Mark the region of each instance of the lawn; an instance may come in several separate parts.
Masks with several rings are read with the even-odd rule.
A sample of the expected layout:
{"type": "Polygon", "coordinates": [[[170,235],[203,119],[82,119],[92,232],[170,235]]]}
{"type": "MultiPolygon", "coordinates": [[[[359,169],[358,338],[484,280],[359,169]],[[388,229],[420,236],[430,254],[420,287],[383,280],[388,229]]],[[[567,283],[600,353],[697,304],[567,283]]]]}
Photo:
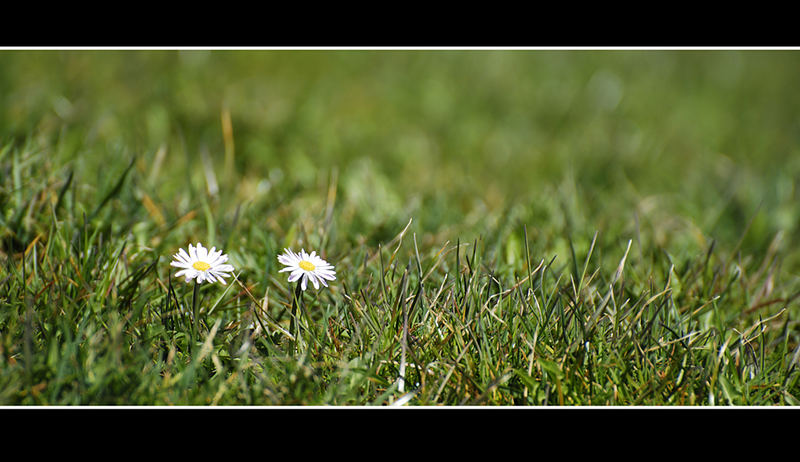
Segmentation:
{"type": "Polygon", "coordinates": [[[60,50],[0,49],[0,405],[261,406],[794,406],[800,404],[800,236],[797,182],[800,166],[800,51],[780,50],[60,50]],[[173,255],[198,243],[223,251],[233,269],[221,282],[196,283],[174,275],[173,255]],[[286,249],[314,251],[335,268],[336,279],[318,289],[291,281],[278,258],[286,249]]]}

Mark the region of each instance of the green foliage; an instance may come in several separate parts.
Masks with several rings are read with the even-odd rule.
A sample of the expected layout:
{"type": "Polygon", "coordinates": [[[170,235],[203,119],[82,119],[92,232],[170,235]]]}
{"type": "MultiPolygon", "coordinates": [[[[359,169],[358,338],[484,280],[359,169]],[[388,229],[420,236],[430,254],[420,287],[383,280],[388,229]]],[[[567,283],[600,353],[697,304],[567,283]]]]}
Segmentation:
{"type": "Polygon", "coordinates": [[[0,405],[797,405],[800,398],[799,283],[797,188],[800,95],[790,90],[800,75],[800,53],[784,51],[48,51],[5,50],[0,59],[0,405]],[[174,277],[168,262],[179,247],[198,242],[224,249],[237,271],[228,285],[204,285],[199,289],[198,338],[193,338],[192,286],[174,277]],[[316,250],[336,267],[337,279],[328,289],[306,291],[293,316],[293,286],[287,283],[275,257],[286,247],[316,250]]]}

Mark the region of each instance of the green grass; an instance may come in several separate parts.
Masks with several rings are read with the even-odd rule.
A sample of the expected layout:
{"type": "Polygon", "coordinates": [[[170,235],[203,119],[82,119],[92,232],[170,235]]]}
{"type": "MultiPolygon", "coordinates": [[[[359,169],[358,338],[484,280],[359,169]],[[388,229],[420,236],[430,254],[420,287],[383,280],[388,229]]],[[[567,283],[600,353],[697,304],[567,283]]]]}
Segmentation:
{"type": "Polygon", "coordinates": [[[0,61],[0,405],[687,405],[794,406],[800,399],[800,308],[800,237],[797,180],[800,176],[800,95],[793,90],[800,75],[800,53],[793,51],[153,51],[59,51],[3,50],[0,61]],[[192,338],[192,285],[172,277],[171,258],[178,249],[197,242],[224,249],[237,271],[228,285],[203,285],[199,293],[199,338],[192,338]],[[293,319],[293,289],[275,258],[286,247],[318,251],[336,267],[337,279],[328,289],[306,291],[293,319]]]}

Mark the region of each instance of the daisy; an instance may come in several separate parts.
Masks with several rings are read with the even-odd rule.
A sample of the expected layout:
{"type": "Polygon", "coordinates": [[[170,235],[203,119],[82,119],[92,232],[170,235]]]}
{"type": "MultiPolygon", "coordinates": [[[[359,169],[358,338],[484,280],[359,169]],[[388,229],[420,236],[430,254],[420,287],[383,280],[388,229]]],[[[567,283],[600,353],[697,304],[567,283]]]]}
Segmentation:
{"type": "Polygon", "coordinates": [[[215,250],[215,246],[209,250],[202,246],[199,242],[195,248],[190,243],[188,254],[182,247],[174,256],[175,260],[169,264],[182,269],[173,276],[178,277],[185,276],[187,283],[194,279],[199,283],[206,281],[226,284],[223,278],[230,276],[230,272],[234,270],[234,266],[224,263],[228,260],[228,256],[222,254],[222,250],[215,250]]]}
{"type": "Polygon", "coordinates": [[[278,256],[278,261],[287,267],[280,270],[280,272],[284,272],[291,271],[287,282],[294,282],[301,278],[301,286],[302,290],[306,290],[308,280],[311,281],[315,289],[319,289],[319,284],[328,287],[326,280],[336,280],[335,275],[334,266],[329,264],[321,258],[313,251],[309,254],[302,249],[299,254],[289,249],[285,249],[284,253],[278,256]]]}

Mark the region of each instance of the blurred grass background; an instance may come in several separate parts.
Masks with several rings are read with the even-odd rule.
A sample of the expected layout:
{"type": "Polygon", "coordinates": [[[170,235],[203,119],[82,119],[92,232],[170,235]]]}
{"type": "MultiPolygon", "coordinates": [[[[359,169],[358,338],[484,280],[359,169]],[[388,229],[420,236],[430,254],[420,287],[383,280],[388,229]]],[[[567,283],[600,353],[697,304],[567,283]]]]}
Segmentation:
{"type": "Polygon", "coordinates": [[[131,262],[160,258],[159,281],[169,278],[168,256],[190,241],[223,247],[260,297],[266,287],[277,288],[275,255],[285,246],[321,249],[340,270],[340,281],[355,289],[370,286],[371,277],[358,263],[392,240],[409,222],[424,261],[446,244],[480,241],[487,252],[482,260],[497,273],[513,277],[523,274],[524,228],[534,262],[557,255],[563,265],[573,250],[581,258],[587,254],[595,231],[599,232],[593,259],[612,272],[632,239],[631,265],[639,270],[639,282],[669,274],[660,257],[664,252],[677,268],[687,269],[711,248],[749,269],[762,263],[773,268],[763,286],[787,298],[796,291],[798,266],[798,215],[796,181],[800,172],[800,95],[793,90],[800,77],[800,55],[797,51],[513,50],[0,50],[0,144],[4,178],[13,178],[0,193],[3,216],[1,256],[9,267],[38,236],[49,239],[53,222],[46,203],[58,204],[78,231],[83,217],[103,232],[111,254],[126,248],[118,239],[132,240],[131,262]]]}
{"type": "Polygon", "coordinates": [[[342,196],[352,208],[341,212],[364,235],[386,228],[372,240],[393,236],[413,215],[420,230],[489,233],[511,217],[492,218],[499,212],[519,205],[545,241],[556,238],[568,222],[581,234],[607,228],[614,234],[631,235],[637,218],[657,245],[706,246],[709,238],[734,246],[750,218],[754,219],[743,248],[762,251],[779,230],[792,244],[797,238],[796,176],[800,168],[800,95],[791,90],[800,76],[800,58],[795,51],[548,51],[216,50],[87,50],[61,51],[7,50],[0,53],[0,124],[4,140],[23,140],[32,136],[58,148],[50,154],[55,165],[72,164],[78,179],[91,182],[92,176],[137,158],[145,172],[161,147],[168,149],[152,191],[162,199],[187,185],[167,179],[197,174],[196,188],[202,187],[201,151],[205,151],[218,172],[224,167],[226,146],[220,118],[227,112],[234,132],[236,181],[220,180],[221,194],[252,201],[280,179],[302,192],[328,181],[335,170],[342,196]]]}

